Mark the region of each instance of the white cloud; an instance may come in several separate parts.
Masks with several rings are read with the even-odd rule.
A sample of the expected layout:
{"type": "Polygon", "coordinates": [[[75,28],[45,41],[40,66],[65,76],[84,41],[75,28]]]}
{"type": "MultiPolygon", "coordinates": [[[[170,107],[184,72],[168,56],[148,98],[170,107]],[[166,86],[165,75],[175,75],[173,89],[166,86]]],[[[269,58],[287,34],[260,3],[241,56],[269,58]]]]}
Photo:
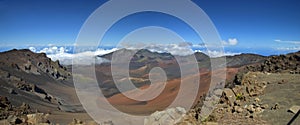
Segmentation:
{"type": "Polygon", "coordinates": [[[223,52],[214,50],[203,51],[199,50],[195,50],[195,52],[200,52],[204,53],[209,56],[213,58],[216,57],[231,56],[242,54],[240,53],[227,52],[223,52]]]}
{"type": "MultiPolygon", "coordinates": [[[[124,44],[122,46],[123,48],[132,49],[147,49],[153,52],[157,52],[161,53],[165,52],[170,53],[173,55],[175,55],[184,56],[193,54],[196,52],[201,52],[211,57],[216,57],[229,56],[241,54],[242,53],[224,52],[215,50],[211,50],[207,51],[208,50],[203,50],[199,47],[199,49],[195,50],[194,50],[190,47],[194,47],[195,46],[189,43],[185,44],[186,43],[180,43],[178,44],[138,44],[140,45],[124,44]]],[[[229,40],[232,45],[235,44],[236,44],[237,40],[231,39],[233,40],[229,40]]],[[[202,45],[198,44],[200,45],[199,46],[204,46],[202,45]]]]}
{"type": "Polygon", "coordinates": [[[177,55],[181,56],[190,55],[194,53],[194,52],[191,47],[192,45],[189,43],[187,43],[183,42],[185,43],[171,44],[141,44],[135,45],[137,44],[123,44],[120,46],[121,48],[134,49],[147,49],[153,52],[157,52],[162,53],[166,52],[167,53],[171,53],[173,55],[177,55]]]}
{"type": "Polygon", "coordinates": [[[277,49],[277,50],[288,51],[299,51],[300,49],[300,47],[280,47],[278,48],[277,49]]]}
{"type": "Polygon", "coordinates": [[[273,41],[280,43],[284,43],[295,44],[300,44],[300,41],[293,41],[283,40],[277,39],[273,41]]]}
{"type": "Polygon", "coordinates": [[[201,44],[193,44],[192,47],[195,48],[205,48],[206,47],[204,43],[199,43],[201,44]]]}
{"type": "Polygon", "coordinates": [[[223,45],[227,46],[230,45],[228,46],[233,46],[238,44],[238,40],[235,38],[229,38],[228,41],[223,40],[222,43],[223,45]]]}
{"type": "Polygon", "coordinates": [[[37,53],[46,53],[47,57],[48,57],[55,61],[58,60],[59,60],[61,64],[67,65],[71,65],[73,63],[73,59],[77,60],[77,64],[85,65],[89,65],[95,63],[101,63],[106,60],[98,58],[97,57],[95,61],[95,56],[99,55],[103,55],[117,50],[119,50],[115,48],[106,50],[104,49],[98,49],[95,51],[86,51],[78,53],[72,54],[73,53],[68,53],[69,49],[68,51],[65,47],[59,47],[52,45],[50,46],[52,47],[47,47],[43,48],[40,50],[38,50],[34,47],[29,47],[30,50],[37,53]]]}
{"type": "Polygon", "coordinates": [[[284,47],[280,47],[276,48],[277,50],[284,51],[292,52],[293,51],[299,51],[300,49],[300,41],[291,41],[285,40],[275,39],[277,40],[273,40],[278,43],[288,44],[288,45],[284,47]]]}
{"type": "Polygon", "coordinates": [[[37,51],[35,47],[29,47],[29,50],[33,51],[31,52],[36,52],[37,51]]]}
{"type": "Polygon", "coordinates": [[[273,41],[277,42],[281,42],[281,40],[277,39],[273,41]]]}

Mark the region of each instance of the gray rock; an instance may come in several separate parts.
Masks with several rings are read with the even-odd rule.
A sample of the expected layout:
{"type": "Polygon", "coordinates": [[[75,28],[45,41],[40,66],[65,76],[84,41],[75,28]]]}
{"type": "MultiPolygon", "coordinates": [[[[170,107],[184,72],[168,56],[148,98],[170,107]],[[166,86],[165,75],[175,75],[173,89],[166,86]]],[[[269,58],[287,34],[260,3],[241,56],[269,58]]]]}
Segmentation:
{"type": "Polygon", "coordinates": [[[261,107],[257,107],[255,110],[255,112],[259,113],[263,111],[261,107]]]}
{"type": "Polygon", "coordinates": [[[215,95],[217,96],[221,96],[223,92],[223,90],[221,89],[216,89],[214,92],[215,95]]]}
{"type": "Polygon", "coordinates": [[[178,107],[176,108],[171,108],[164,111],[158,111],[152,114],[144,120],[144,125],[172,125],[178,123],[182,120],[186,113],[186,110],[184,108],[178,107]]]}
{"type": "Polygon", "coordinates": [[[238,113],[242,113],[243,111],[243,109],[239,106],[234,106],[234,111],[238,113]]]}
{"type": "Polygon", "coordinates": [[[262,105],[261,106],[262,109],[267,109],[269,107],[268,104],[264,104],[262,105]]]}
{"type": "Polygon", "coordinates": [[[260,99],[259,98],[255,98],[255,102],[258,102],[256,103],[260,102],[260,99]]]}
{"type": "Polygon", "coordinates": [[[21,124],[23,121],[17,117],[13,115],[10,115],[7,119],[7,121],[11,124],[21,124]]]}
{"type": "Polygon", "coordinates": [[[300,106],[295,105],[291,107],[288,111],[294,113],[295,114],[300,110],[300,106]]]}
{"type": "Polygon", "coordinates": [[[236,99],[235,95],[231,89],[227,88],[225,88],[223,92],[224,92],[224,95],[226,99],[227,99],[229,104],[232,106],[233,106],[236,99]]]}
{"type": "Polygon", "coordinates": [[[250,113],[254,113],[255,111],[255,109],[253,105],[249,105],[247,108],[247,109],[249,112],[250,113]]]}
{"type": "Polygon", "coordinates": [[[30,124],[48,124],[51,122],[47,119],[48,115],[49,114],[40,113],[36,113],[34,114],[28,114],[27,117],[27,123],[30,124]]]}
{"type": "Polygon", "coordinates": [[[76,119],[74,118],[72,122],[71,121],[70,125],[82,125],[84,122],[78,119],[76,119]]]}

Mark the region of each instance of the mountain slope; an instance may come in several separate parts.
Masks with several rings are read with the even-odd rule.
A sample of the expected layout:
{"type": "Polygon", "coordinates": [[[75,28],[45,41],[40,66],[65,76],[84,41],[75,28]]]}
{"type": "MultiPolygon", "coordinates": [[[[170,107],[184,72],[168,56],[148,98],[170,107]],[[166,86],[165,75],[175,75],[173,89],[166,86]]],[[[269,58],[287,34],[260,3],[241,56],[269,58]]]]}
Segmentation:
{"type": "Polygon", "coordinates": [[[13,50],[1,53],[0,54],[0,90],[0,95],[5,96],[10,100],[13,105],[21,105],[22,103],[26,103],[38,110],[43,111],[56,110],[59,105],[79,103],[77,98],[75,92],[72,82],[72,77],[70,72],[64,67],[60,65],[58,61],[54,62],[43,53],[34,53],[29,50],[23,49],[25,50],[13,50]]]}

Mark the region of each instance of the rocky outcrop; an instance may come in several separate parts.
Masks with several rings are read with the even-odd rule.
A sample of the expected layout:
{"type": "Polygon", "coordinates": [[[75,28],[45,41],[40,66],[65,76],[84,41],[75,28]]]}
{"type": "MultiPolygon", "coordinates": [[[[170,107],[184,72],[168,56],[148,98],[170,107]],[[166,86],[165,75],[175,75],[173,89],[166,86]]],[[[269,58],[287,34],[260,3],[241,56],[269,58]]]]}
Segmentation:
{"type": "MultiPolygon", "coordinates": [[[[32,112],[29,105],[24,103],[21,106],[17,107],[12,105],[10,101],[9,101],[7,97],[0,96],[0,120],[5,119],[7,119],[17,117],[24,115],[25,115],[32,112]]],[[[14,120],[16,120],[15,118],[14,120]]]]}
{"type": "MultiPolygon", "coordinates": [[[[296,104],[300,102],[297,100],[297,96],[292,96],[289,94],[294,94],[299,92],[299,85],[298,74],[290,74],[289,71],[281,73],[253,72],[249,71],[240,73],[239,83],[230,88],[225,88],[222,93],[220,100],[215,106],[215,107],[211,114],[205,119],[199,118],[199,114],[195,113],[195,111],[203,110],[198,107],[207,107],[208,103],[202,103],[198,106],[190,110],[184,119],[190,123],[205,124],[272,124],[276,123],[285,124],[293,117],[292,113],[297,113],[299,110],[299,106],[292,106],[292,104],[296,104]]],[[[222,91],[216,90],[215,89],[214,94],[217,95],[222,91]]]]}
{"type": "Polygon", "coordinates": [[[17,107],[11,104],[11,103],[6,97],[0,96],[0,121],[3,120],[4,124],[10,124],[14,125],[17,124],[28,124],[32,125],[41,124],[46,124],[44,125],[50,124],[50,121],[46,119],[48,115],[43,113],[33,113],[33,112],[28,104],[23,103],[22,105],[17,107]]]}
{"type": "Polygon", "coordinates": [[[280,73],[289,72],[293,74],[299,74],[300,72],[300,63],[299,65],[300,59],[300,50],[299,52],[287,54],[287,55],[274,56],[268,57],[269,58],[262,63],[262,64],[255,66],[249,66],[246,68],[250,71],[256,71],[274,73],[280,73]]]}
{"type": "Polygon", "coordinates": [[[152,114],[147,118],[145,119],[144,124],[145,125],[174,125],[178,123],[182,120],[186,113],[186,111],[185,109],[180,107],[175,107],[177,108],[171,108],[164,111],[158,111],[152,114]]]}
{"type": "Polygon", "coordinates": [[[285,73],[296,74],[300,74],[300,50],[299,52],[287,54],[287,55],[274,56],[270,56],[266,58],[263,62],[256,64],[247,65],[241,68],[240,69],[238,73],[236,74],[235,78],[232,82],[228,82],[225,87],[232,88],[236,85],[241,85],[243,77],[243,75],[249,72],[254,72],[273,73],[285,73]]]}
{"type": "Polygon", "coordinates": [[[34,113],[36,114],[31,114],[19,116],[11,115],[6,119],[3,121],[2,122],[2,123],[7,124],[14,125],[18,124],[27,125],[52,125],[48,119],[47,121],[47,116],[48,116],[47,114],[39,113],[34,113]]]}
{"type": "MultiPolygon", "coordinates": [[[[258,124],[262,124],[267,123],[259,117],[260,115],[265,109],[270,108],[267,104],[262,103],[258,96],[263,94],[265,86],[267,83],[263,81],[258,81],[254,80],[259,73],[253,73],[251,72],[244,75],[241,81],[241,85],[237,85],[232,88],[226,88],[223,90],[217,89],[213,92],[215,95],[219,95],[222,93],[219,101],[217,104],[213,105],[209,103],[205,103],[203,98],[200,104],[189,111],[185,117],[185,122],[190,121],[187,123],[191,124],[193,123],[200,124],[242,124],[249,123],[258,124]],[[208,117],[202,118],[199,115],[203,107],[214,107],[212,113],[208,117]]],[[[183,125],[184,121],[179,124],[183,125]]],[[[206,100],[207,102],[207,97],[206,100]]]]}
{"type": "Polygon", "coordinates": [[[48,114],[40,113],[36,113],[34,114],[30,114],[26,115],[27,119],[26,119],[25,123],[34,125],[35,124],[50,124],[50,121],[46,118],[50,115],[48,114]]]}

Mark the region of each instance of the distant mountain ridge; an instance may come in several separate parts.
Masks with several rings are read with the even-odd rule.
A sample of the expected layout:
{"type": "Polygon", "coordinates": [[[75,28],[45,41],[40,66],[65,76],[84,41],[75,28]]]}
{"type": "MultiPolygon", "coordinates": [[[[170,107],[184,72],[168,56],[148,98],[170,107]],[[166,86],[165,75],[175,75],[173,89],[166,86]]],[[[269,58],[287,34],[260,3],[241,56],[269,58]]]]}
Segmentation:
{"type": "Polygon", "coordinates": [[[193,57],[195,58],[197,62],[201,63],[201,65],[206,65],[204,66],[210,65],[210,59],[226,58],[227,67],[238,67],[251,64],[263,62],[267,57],[261,55],[253,54],[243,54],[231,56],[217,57],[211,58],[207,55],[205,53],[199,52],[195,52],[194,54],[185,56],[175,56],[169,53],[163,53],[153,52],[146,49],[136,50],[125,49],[121,49],[110,53],[98,56],[99,57],[104,58],[108,60],[112,60],[113,53],[114,54],[116,54],[116,57],[128,54],[134,54],[133,58],[130,60],[133,62],[146,62],[146,63],[158,61],[168,61],[177,59],[174,57],[183,58],[193,57]]]}

